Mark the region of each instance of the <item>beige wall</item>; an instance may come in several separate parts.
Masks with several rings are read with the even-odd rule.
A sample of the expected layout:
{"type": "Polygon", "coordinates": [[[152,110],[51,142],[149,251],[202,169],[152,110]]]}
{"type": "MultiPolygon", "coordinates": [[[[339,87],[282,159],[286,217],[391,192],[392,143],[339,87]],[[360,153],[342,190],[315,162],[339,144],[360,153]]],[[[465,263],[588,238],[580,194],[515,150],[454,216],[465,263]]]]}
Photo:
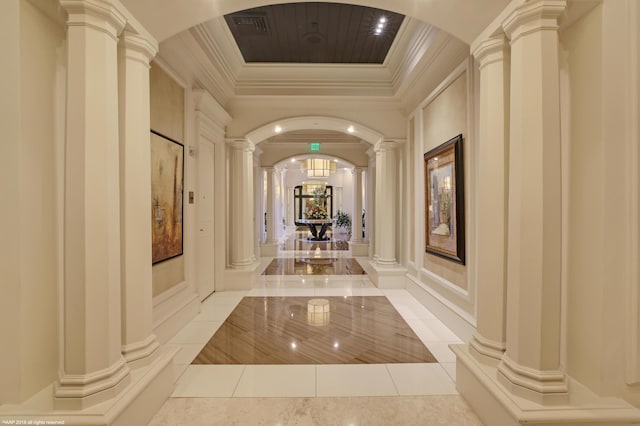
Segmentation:
{"type": "Polygon", "coordinates": [[[184,104],[185,96],[184,89],[156,63],[152,62],[150,70],[150,113],[151,129],[184,144],[184,104]]]}
{"type": "Polygon", "coordinates": [[[629,197],[628,190],[637,190],[637,184],[627,178],[633,166],[624,157],[633,141],[625,133],[625,95],[629,88],[624,85],[627,53],[623,47],[628,40],[616,40],[617,35],[624,35],[617,28],[626,18],[625,2],[607,1],[595,8],[560,35],[566,61],[562,71],[569,76],[562,90],[570,96],[565,102],[568,112],[569,135],[564,142],[569,148],[567,272],[567,370],[570,375],[601,395],[620,396],[640,406],[640,388],[626,385],[625,364],[630,337],[628,287],[638,284],[631,281],[628,265],[639,262],[628,253],[629,238],[637,240],[638,235],[631,235],[626,219],[629,197]]]}
{"type": "MultiPolygon", "coordinates": [[[[184,115],[185,107],[185,96],[184,89],[159,66],[153,62],[150,71],[150,97],[151,129],[184,144],[185,139],[184,134],[185,119],[184,115]]],[[[153,293],[154,297],[170,289],[185,280],[185,256],[183,255],[153,265],[153,293]]],[[[187,233],[186,224],[186,213],[183,209],[183,250],[186,246],[186,237],[187,233]]],[[[185,169],[185,195],[183,199],[187,199],[186,174],[185,169]]]]}
{"type": "MultiPolygon", "coordinates": [[[[469,157],[467,121],[467,71],[458,77],[431,102],[423,110],[423,149],[425,153],[458,135],[463,133],[463,153],[465,160],[465,185],[468,181],[469,171],[468,172],[469,157]]],[[[467,289],[467,270],[466,266],[454,263],[449,260],[425,253],[424,258],[424,267],[439,276],[463,289],[467,289]]],[[[467,201],[465,205],[466,215],[470,214],[467,201]]],[[[420,182],[419,188],[424,189],[424,182],[420,182]]],[[[467,200],[469,189],[465,188],[467,200]]],[[[467,242],[468,234],[471,230],[467,228],[467,242]]],[[[467,252],[470,247],[467,243],[467,252]]]]}
{"type": "MultiPolygon", "coordinates": [[[[27,0],[12,0],[3,5],[2,37],[20,51],[3,50],[3,80],[11,86],[3,89],[1,115],[9,120],[2,128],[5,140],[2,146],[2,173],[4,209],[2,220],[5,229],[3,233],[3,248],[0,255],[7,263],[2,265],[2,293],[0,307],[4,351],[0,351],[0,375],[3,379],[0,389],[0,402],[21,402],[56,379],[58,368],[58,240],[59,172],[55,159],[61,151],[62,99],[64,88],[57,83],[64,80],[64,70],[59,67],[60,56],[64,54],[64,28],[27,0]]],[[[52,6],[46,0],[38,6],[52,6]]]]}

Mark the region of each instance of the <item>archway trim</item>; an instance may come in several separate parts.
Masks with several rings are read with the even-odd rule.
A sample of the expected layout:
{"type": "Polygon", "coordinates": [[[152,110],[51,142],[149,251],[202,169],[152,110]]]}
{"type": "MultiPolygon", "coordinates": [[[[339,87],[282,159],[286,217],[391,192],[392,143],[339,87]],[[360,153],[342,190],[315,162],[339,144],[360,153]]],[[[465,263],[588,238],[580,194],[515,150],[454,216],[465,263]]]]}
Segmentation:
{"type": "Polygon", "coordinates": [[[311,129],[336,131],[355,136],[368,143],[374,145],[382,141],[384,137],[382,134],[362,124],[340,118],[325,116],[304,116],[283,119],[274,121],[264,125],[252,131],[245,136],[245,139],[255,145],[269,138],[281,133],[299,130],[309,130],[311,129]]]}

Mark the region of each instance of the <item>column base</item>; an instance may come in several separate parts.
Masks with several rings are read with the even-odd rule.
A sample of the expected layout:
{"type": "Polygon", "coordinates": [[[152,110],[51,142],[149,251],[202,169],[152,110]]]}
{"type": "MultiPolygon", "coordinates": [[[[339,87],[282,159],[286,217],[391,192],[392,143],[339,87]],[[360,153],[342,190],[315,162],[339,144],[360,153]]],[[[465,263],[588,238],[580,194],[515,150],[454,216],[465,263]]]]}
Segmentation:
{"type": "Polygon", "coordinates": [[[476,332],[475,331],[469,343],[469,352],[477,359],[481,362],[497,367],[503,356],[506,350],[506,344],[503,342],[497,342],[486,338],[476,332]]]}
{"type": "Polygon", "coordinates": [[[484,424],[490,425],[513,426],[525,424],[530,425],[561,426],[603,426],[622,425],[629,426],[640,421],[640,410],[622,400],[613,398],[600,398],[578,382],[567,377],[569,391],[567,402],[563,405],[539,403],[515,395],[498,380],[498,369],[480,362],[472,355],[467,345],[450,345],[456,356],[456,384],[458,391],[474,410],[484,424]]]}
{"type": "Polygon", "coordinates": [[[81,410],[85,409],[114,397],[120,393],[130,382],[130,369],[121,356],[117,362],[108,368],[88,374],[64,374],[55,386],[54,399],[54,408],[64,410],[81,410]]]}
{"type": "Polygon", "coordinates": [[[364,257],[362,258],[356,258],[356,259],[367,273],[372,281],[378,288],[397,289],[405,289],[405,276],[408,270],[397,263],[389,265],[380,264],[379,262],[364,257]]]}
{"type": "Polygon", "coordinates": [[[217,286],[216,291],[227,291],[250,290],[254,281],[259,275],[268,265],[272,259],[271,257],[261,257],[260,259],[242,268],[236,268],[226,269],[224,273],[225,277],[221,285],[217,286]]]}
{"type": "Polygon", "coordinates": [[[367,256],[369,251],[369,247],[368,243],[361,240],[362,241],[357,241],[351,240],[353,241],[349,241],[349,246],[351,250],[352,256],[367,256]]]}
{"type": "Polygon", "coordinates": [[[170,395],[173,390],[174,382],[173,359],[178,349],[161,348],[150,364],[132,372],[130,381],[118,395],[88,409],[60,409],[51,406],[52,387],[49,386],[24,403],[9,410],[3,410],[0,414],[0,424],[3,420],[12,421],[22,420],[36,424],[63,424],[70,426],[103,425],[118,426],[141,425],[148,424],[151,419],[170,395]]]}
{"type": "Polygon", "coordinates": [[[249,268],[254,264],[256,260],[256,256],[253,256],[249,259],[245,259],[234,262],[231,263],[231,268],[236,269],[240,269],[240,270],[244,269],[249,268]]]}
{"type": "Polygon", "coordinates": [[[265,242],[260,245],[260,257],[275,257],[277,256],[278,248],[278,242],[265,242]]]}
{"type": "Polygon", "coordinates": [[[147,364],[153,360],[155,353],[159,347],[159,343],[155,334],[150,334],[147,338],[141,341],[127,345],[122,346],[122,353],[125,360],[131,368],[138,368],[139,366],[147,364]]]}
{"type": "Polygon", "coordinates": [[[506,353],[498,366],[498,380],[512,393],[519,396],[541,404],[554,405],[566,404],[568,402],[569,392],[567,380],[565,373],[561,371],[540,371],[527,368],[522,366],[511,360],[506,353]]]}

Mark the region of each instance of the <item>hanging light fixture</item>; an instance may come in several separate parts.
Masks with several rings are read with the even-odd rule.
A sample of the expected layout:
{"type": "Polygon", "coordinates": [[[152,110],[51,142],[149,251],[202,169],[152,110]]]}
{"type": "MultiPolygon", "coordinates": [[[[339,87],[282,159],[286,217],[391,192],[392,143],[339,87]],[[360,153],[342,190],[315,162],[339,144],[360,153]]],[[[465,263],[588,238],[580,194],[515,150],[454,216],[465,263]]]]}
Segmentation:
{"type": "Polygon", "coordinates": [[[306,172],[308,177],[324,178],[328,177],[336,171],[336,163],[331,160],[317,158],[307,159],[301,164],[306,172]]]}

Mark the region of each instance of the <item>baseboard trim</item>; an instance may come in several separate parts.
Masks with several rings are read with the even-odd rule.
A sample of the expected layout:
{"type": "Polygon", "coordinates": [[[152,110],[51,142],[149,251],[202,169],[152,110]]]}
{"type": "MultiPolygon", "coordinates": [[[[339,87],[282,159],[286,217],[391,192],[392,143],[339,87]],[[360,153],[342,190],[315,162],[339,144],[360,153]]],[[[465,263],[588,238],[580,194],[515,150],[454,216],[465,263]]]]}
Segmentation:
{"type": "Polygon", "coordinates": [[[197,293],[188,286],[180,292],[173,295],[173,297],[164,300],[159,304],[155,305],[153,309],[153,332],[161,344],[167,343],[173,336],[196,316],[200,310],[200,302],[197,293]]]}
{"type": "Polygon", "coordinates": [[[530,425],[561,426],[610,426],[615,425],[630,426],[640,421],[640,410],[619,399],[598,397],[581,384],[569,378],[569,403],[562,405],[543,405],[512,394],[497,380],[497,367],[480,363],[469,352],[468,345],[452,345],[451,348],[456,355],[456,383],[458,391],[476,412],[484,424],[505,426],[526,424],[530,425]]]}
{"type": "Polygon", "coordinates": [[[407,291],[413,295],[416,299],[431,311],[464,342],[469,342],[476,331],[476,321],[471,315],[423,283],[419,282],[416,278],[407,274],[405,278],[407,291]]]}
{"type": "MultiPolygon", "coordinates": [[[[174,386],[173,358],[179,349],[173,348],[161,348],[159,353],[149,365],[132,370],[130,384],[118,395],[110,399],[83,410],[54,410],[51,401],[48,407],[41,405],[39,409],[34,408],[39,404],[27,402],[10,410],[3,410],[0,414],[0,423],[23,421],[27,424],[64,424],[68,426],[123,426],[147,424],[171,394],[174,386]]],[[[43,400],[52,399],[52,388],[50,387],[35,397],[41,404],[43,400]]]]}

